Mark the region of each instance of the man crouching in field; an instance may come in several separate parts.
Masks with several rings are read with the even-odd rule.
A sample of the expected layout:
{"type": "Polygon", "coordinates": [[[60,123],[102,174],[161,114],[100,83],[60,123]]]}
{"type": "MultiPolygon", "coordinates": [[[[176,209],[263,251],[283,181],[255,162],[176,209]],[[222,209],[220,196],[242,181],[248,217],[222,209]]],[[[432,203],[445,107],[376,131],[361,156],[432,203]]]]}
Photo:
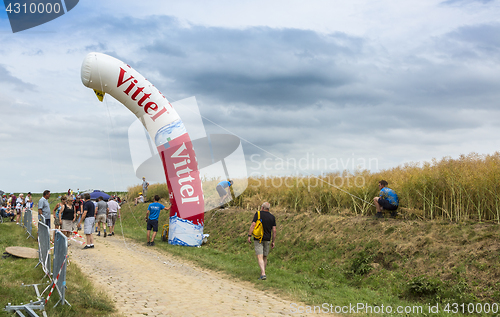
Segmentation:
{"type": "Polygon", "coordinates": [[[388,182],[382,179],[379,183],[379,188],[380,192],[379,197],[374,197],[374,203],[377,211],[376,216],[378,218],[383,218],[382,210],[389,210],[391,213],[391,217],[395,218],[397,215],[397,211],[399,203],[398,197],[395,191],[387,187],[388,186],[388,182]]]}
{"type": "MultiPolygon", "coordinates": [[[[265,270],[267,265],[267,258],[270,251],[269,247],[271,244],[271,249],[275,248],[276,230],[276,224],[275,217],[269,212],[270,206],[269,202],[264,202],[261,207],[260,216],[264,231],[261,243],[258,239],[254,238],[254,247],[257,258],[258,263],[261,273],[259,280],[266,280],[266,274],[265,270]],[[272,232],[272,242],[270,241],[272,232]]],[[[255,227],[256,223],[258,219],[258,213],[255,213],[249,230],[248,237],[248,243],[252,243],[251,242],[252,233],[255,227]]]]}

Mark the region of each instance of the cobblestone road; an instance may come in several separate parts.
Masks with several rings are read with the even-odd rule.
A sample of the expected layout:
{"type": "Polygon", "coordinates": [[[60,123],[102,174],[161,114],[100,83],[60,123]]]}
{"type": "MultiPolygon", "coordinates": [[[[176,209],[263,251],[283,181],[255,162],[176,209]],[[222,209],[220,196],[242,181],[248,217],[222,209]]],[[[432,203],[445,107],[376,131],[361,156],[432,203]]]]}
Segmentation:
{"type": "Polygon", "coordinates": [[[111,237],[94,237],[95,249],[82,250],[81,246],[74,242],[69,248],[72,262],[78,265],[85,272],[90,272],[89,276],[92,281],[107,292],[116,304],[119,311],[126,316],[279,316],[288,315],[290,311],[290,302],[268,293],[253,288],[252,284],[233,281],[222,274],[202,269],[176,259],[167,254],[163,254],[154,247],[149,247],[132,242],[116,235],[111,237]]]}

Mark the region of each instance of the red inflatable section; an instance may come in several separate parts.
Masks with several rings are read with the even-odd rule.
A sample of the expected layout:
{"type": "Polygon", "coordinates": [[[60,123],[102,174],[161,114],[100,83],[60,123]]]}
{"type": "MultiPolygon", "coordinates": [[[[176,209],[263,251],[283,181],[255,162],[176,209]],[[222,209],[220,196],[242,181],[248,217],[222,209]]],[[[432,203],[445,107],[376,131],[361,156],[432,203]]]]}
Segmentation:
{"type": "Polygon", "coordinates": [[[176,215],[180,218],[192,221],[194,224],[203,225],[204,219],[204,200],[200,175],[194,149],[191,141],[187,133],[186,133],[157,148],[161,158],[166,176],[167,183],[170,195],[170,200],[172,204],[170,211],[170,216],[176,215]]]}

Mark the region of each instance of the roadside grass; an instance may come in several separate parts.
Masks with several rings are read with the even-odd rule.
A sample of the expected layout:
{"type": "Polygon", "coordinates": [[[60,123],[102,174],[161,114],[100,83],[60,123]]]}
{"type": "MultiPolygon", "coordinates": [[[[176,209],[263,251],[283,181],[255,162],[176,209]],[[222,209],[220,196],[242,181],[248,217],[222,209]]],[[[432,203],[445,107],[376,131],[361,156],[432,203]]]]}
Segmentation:
{"type": "MultiPolygon", "coordinates": [[[[55,304],[59,299],[58,293],[54,290],[46,308],[47,314],[51,316],[69,317],[92,316],[118,316],[115,311],[114,304],[104,292],[96,290],[76,265],[67,265],[67,273],[66,277],[67,287],[65,298],[72,306],[58,304],[54,309],[55,304]]],[[[33,284],[43,284],[38,286],[40,293],[48,286],[48,279],[44,278],[44,274],[40,266],[35,267],[39,259],[24,259],[11,256],[0,260],[0,307],[0,316],[10,316],[3,309],[9,303],[16,305],[27,303],[31,300],[36,301],[36,293],[33,287],[23,287],[22,284],[28,285],[33,284]]],[[[26,239],[25,230],[13,222],[0,224],[0,249],[4,251],[7,246],[19,246],[37,249],[39,244],[33,239],[26,239]]],[[[49,293],[48,289],[44,294],[45,298],[49,293]]],[[[36,227],[33,234],[36,238],[36,227]]]]}
{"type": "MultiPolygon", "coordinates": [[[[161,240],[161,226],[168,222],[168,212],[162,212],[159,219],[160,229],[155,241],[158,248],[209,269],[222,272],[237,279],[253,283],[256,288],[274,292],[293,301],[300,301],[312,306],[322,307],[323,303],[339,306],[362,304],[373,306],[380,305],[396,307],[422,307],[422,313],[402,314],[410,316],[429,316],[429,305],[440,304],[440,312],[432,316],[447,316],[443,309],[447,303],[491,303],[500,301],[499,286],[496,276],[500,276],[500,270],[497,241],[500,237],[497,224],[455,223],[440,220],[424,221],[387,219],[380,221],[364,216],[357,216],[347,211],[342,215],[319,215],[315,213],[276,212],[278,227],[277,247],[270,253],[267,271],[268,281],[258,281],[259,271],[252,246],[246,242],[249,225],[254,211],[232,208],[219,211],[210,211],[205,214],[205,233],[210,234],[208,243],[199,248],[189,248],[169,245],[161,240]]],[[[148,204],[124,204],[121,209],[123,230],[126,236],[146,245],[146,224],[144,220],[148,204]]]]}

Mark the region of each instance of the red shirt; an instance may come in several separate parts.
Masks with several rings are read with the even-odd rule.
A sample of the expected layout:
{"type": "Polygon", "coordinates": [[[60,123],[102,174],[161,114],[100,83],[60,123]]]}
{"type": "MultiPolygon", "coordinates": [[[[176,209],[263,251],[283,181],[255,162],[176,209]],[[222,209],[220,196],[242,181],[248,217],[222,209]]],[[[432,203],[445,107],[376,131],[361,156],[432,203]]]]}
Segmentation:
{"type": "Polygon", "coordinates": [[[77,201],[76,199],[73,203],[73,205],[75,209],[75,210],[77,213],[81,213],[81,211],[82,201],[77,201]]]}

